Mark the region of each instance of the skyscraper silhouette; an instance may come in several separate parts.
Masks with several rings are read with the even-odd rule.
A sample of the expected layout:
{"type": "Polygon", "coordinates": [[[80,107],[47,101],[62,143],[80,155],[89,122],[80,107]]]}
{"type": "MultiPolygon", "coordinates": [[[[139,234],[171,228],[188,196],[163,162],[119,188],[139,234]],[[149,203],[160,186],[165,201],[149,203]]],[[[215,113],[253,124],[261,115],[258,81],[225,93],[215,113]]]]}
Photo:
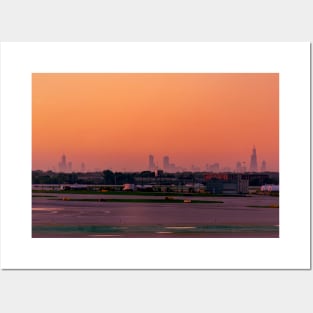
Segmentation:
{"type": "Polygon", "coordinates": [[[265,172],[266,170],[266,161],[264,160],[263,159],[261,167],[261,171],[265,172]]]}
{"type": "Polygon", "coordinates": [[[148,167],[149,171],[154,171],[155,169],[154,157],[153,155],[149,155],[148,163],[148,167]]]}
{"type": "Polygon", "coordinates": [[[163,169],[164,171],[168,171],[170,166],[169,159],[169,157],[168,156],[164,156],[163,159],[163,169]]]}
{"type": "Polygon", "coordinates": [[[81,172],[85,172],[85,164],[83,161],[81,164],[81,172]]]}
{"type": "Polygon", "coordinates": [[[67,168],[66,157],[64,153],[61,158],[61,162],[59,162],[59,171],[62,172],[66,172],[67,170],[67,168]]]}
{"type": "Polygon", "coordinates": [[[257,172],[257,160],[256,149],[254,145],[253,147],[252,154],[250,160],[250,171],[253,172],[257,172]]]}
{"type": "Polygon", "coordinates": [[[241,173],[242,171],[242,166],[241,162],[238,161],[236,164],[236,171],[237,173],[241,173]]]}

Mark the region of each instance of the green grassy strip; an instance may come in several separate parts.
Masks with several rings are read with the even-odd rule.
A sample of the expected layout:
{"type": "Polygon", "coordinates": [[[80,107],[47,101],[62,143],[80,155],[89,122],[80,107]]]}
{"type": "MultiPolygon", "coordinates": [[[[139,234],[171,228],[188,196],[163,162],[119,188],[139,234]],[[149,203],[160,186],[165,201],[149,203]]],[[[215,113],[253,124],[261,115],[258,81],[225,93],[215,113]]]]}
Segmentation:
{"type": "Polygon", "coordinates": [[[50,197],[48,198],[54,198],[58,196],[52,195],[32,195],[33,199],[35,197],[46,198],[50,197]]]}
{"type": "Polygon", "coordinates": [[[39,226],[33,226],[31,231],[40,233],[49,232],[77,232],[105,234],[115,233],[119,234],[135,232],[138,233],[151,233],[159,231],[170,231],[173,233],[194,233],[205,232],[211,233],[226,232],[230,233],[237,232],[271,232],[280,230],[278,226],[264,225],[256,226],[244,225],[240,226],[232,225],[204,225],[198,226],[194,228],[188,229],[183,228],[171,229],[161,226],[137,226],[121,227],[115,226],[93,225],[51,225],[47,226],[48,225],[43,225],[39,226]]]}
{"type": "Polygon", "coordinates": [[[249,195],[239,194],[227,195],[229,194],[218,194],[200,193],[166,192],[143,192],[135,191],[131,192],[127,191],[111,191],[103,192],[99,191],[79,190],[68,190],[62,191],[56,190],[58,191],[48,190],[34,190],[31,192],[36,193],[45,193],[68,194],[81,194],[104,195],[129,195],[152,196],[177,196],[200,197],[198,196],[205,197],[249,197],[249,195]]]}
{"type": "Polygon", "coordinates": [[[279,208],[279,206],[277,205],[269,205],[265,206],[259,205],[250,205],[245,207],[258,208],[279,208]]]}
{"type": "MultiPolygon", "coordinates": [[[[56,200],[65,201],[73,201],[94,202],[116,202],[137,203],[184,203],[184,199],[128,199],[122,198],[116,199],[112,198],[104,199],[105,198],[97,199],[81,199],[66,198],[62,199],[58,199],[56,200]]],[[[213,201],[195,200],[191,200],[191,203],[225,203],[222,201],[213,201]]]]}

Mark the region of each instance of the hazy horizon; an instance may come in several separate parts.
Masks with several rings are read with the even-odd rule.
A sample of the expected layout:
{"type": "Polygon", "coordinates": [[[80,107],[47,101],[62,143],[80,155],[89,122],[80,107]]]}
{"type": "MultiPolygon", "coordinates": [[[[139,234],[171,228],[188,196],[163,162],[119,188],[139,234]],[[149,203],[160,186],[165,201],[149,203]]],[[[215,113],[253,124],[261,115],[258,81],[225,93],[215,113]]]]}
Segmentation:
{"type": "MultiPolygon", "coordinates": [[[[65,153],[67,163],[70,162],[72,163],[72,172],[82,172],[81,163],[85,163],[85,172],[90,171],[98,171],[109,170],[123,172],[123,171],[128,172],[136,172],[145,171],[149,170],[148,157],[147,155],[144,161],[142,167],[138,166],[137,168],[133,168],[125,166],[121,167],[114,168],[111,166],[106,165],[102,166],[92,167],[88,166],[88,163],[84,162],[80,162],[76,163],[71,160],[80,158],[69,158],[65,153]]],[[[205,164],[200,164],[194,163],[184,166],[182,164],[174,163],[178,167],[178,171],[195,171],[195,168],[199,168],[200,171],[209,171],[206,165],[210,166],[215,164],[219,164],[219,172],[226,171],[236,171],[236,164],[229,165],[220,163],[217,161],[215,162],[208,162],[205,164]]],[[[61,172],[58,167],[61,160],[62,153],[57,160],[51,165],[46,167],[40,168],[32,168],[32,170],[38,170],[47,171],[49,170],[57,172],[61,172]]],[[[161,164],[155,169],[164,170],[163,165],[163,157],[158,158],[154,158],[157,164],[161,164]],[[156,161],[160,160],[160,162],[156,161]]],[[[250,172],[249,167],[250,161],[246,161],[246,172],[250,172]]],[[[270,169],[267,166],[266,171],[270,172],[278,172],[279,170],[270,169]]],[[[176,161],[170,157],[170,161],[172,162],[176,161]]],[[[259,164],[259,168],[257,172],[261,172],[259,164]]],[[[258,163],[262,163],[258,161],[258,163]]]]}
{"type": "Polygon", "coordinates": [[[62,154],[66,154],[66,162],[72,162],[72,171],[80,171],[83,162],[86,170],[140,171],[148,170],[148,156],[153,154],[155,163],[159,169],[163,169],[163,156],[169,156],[171,164],[190,170],[193,165],[203,170],[215,163],[219,163],[221,170],[226,167],[233,171],[237,162],[245,163],[245,167],[249,170],[252,147],[256,147],[259,171],[262,161],[266,160],[266,171],[279,171],[279,75],[275,73],[199,74],[159,74],[155,73],[147,74],[137,73],[123,74],[65,74],[39,73],[32,75],[32,169],[53,170],[57,171],[62,154]]]}

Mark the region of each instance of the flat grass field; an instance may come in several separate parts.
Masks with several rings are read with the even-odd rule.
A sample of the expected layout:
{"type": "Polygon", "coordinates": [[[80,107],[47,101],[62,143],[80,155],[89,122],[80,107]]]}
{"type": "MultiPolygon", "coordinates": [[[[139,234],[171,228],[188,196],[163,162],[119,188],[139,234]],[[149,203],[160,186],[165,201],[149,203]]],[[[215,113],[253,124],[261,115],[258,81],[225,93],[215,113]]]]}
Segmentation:
{"type": "Polygon", "coordinates": [[[37,194],[49,194],[47,193],[56,194],[76,194],[89,195],[87,194],[94,195],[111,195],[128,196],[126,195],[135,196],[160,196],[160,197],[164,196],[173,197],[177,196],[200,197],[198,196],[205,197],[249,197],[249,195],[241,194],[228,195],[222,194],[197,193],[172,192],[156,192],[134,191],[108,191],[102,192],[104,191],[74,190],[63,190],[65,191],[59,190],[58,191],[52,190],[32,190],[33,198],[37,194]]]}
{"type": "Polygon", "coordinates": [[[167,198],[161,199],[140,199],[120,198],[101,198],[97,199],[87,198],[82,199],[68,198],[57,199],[63,201],[75,201],[96,202],[122,202],[129,203],[127,202],[136,203],[191,203],[189,202],[196,203],[223,203],[223,201],[217,201],[197,200],[193,200],[173,199],[165,199],[167,198]]]}

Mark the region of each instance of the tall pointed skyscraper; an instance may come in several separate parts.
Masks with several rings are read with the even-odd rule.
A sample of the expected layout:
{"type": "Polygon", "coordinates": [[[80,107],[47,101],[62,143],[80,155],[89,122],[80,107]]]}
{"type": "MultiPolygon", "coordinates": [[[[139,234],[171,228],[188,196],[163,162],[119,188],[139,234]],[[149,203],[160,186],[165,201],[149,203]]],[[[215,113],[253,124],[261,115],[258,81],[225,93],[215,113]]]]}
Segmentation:
{"type": "Polygon", "coordinates": [[[254,145],[253,147],[252,154],[250,160],[250,171],[253,172],[257,172],[257,160],[256,149],[254,145]]]}
{"type": "Polygon", "coordinates": [[[66,172],[67,170],[67,166],[66,157],[64,153],[61,158],[61,162],[59,162],[59,171],[62,172],[66,172]]]}

